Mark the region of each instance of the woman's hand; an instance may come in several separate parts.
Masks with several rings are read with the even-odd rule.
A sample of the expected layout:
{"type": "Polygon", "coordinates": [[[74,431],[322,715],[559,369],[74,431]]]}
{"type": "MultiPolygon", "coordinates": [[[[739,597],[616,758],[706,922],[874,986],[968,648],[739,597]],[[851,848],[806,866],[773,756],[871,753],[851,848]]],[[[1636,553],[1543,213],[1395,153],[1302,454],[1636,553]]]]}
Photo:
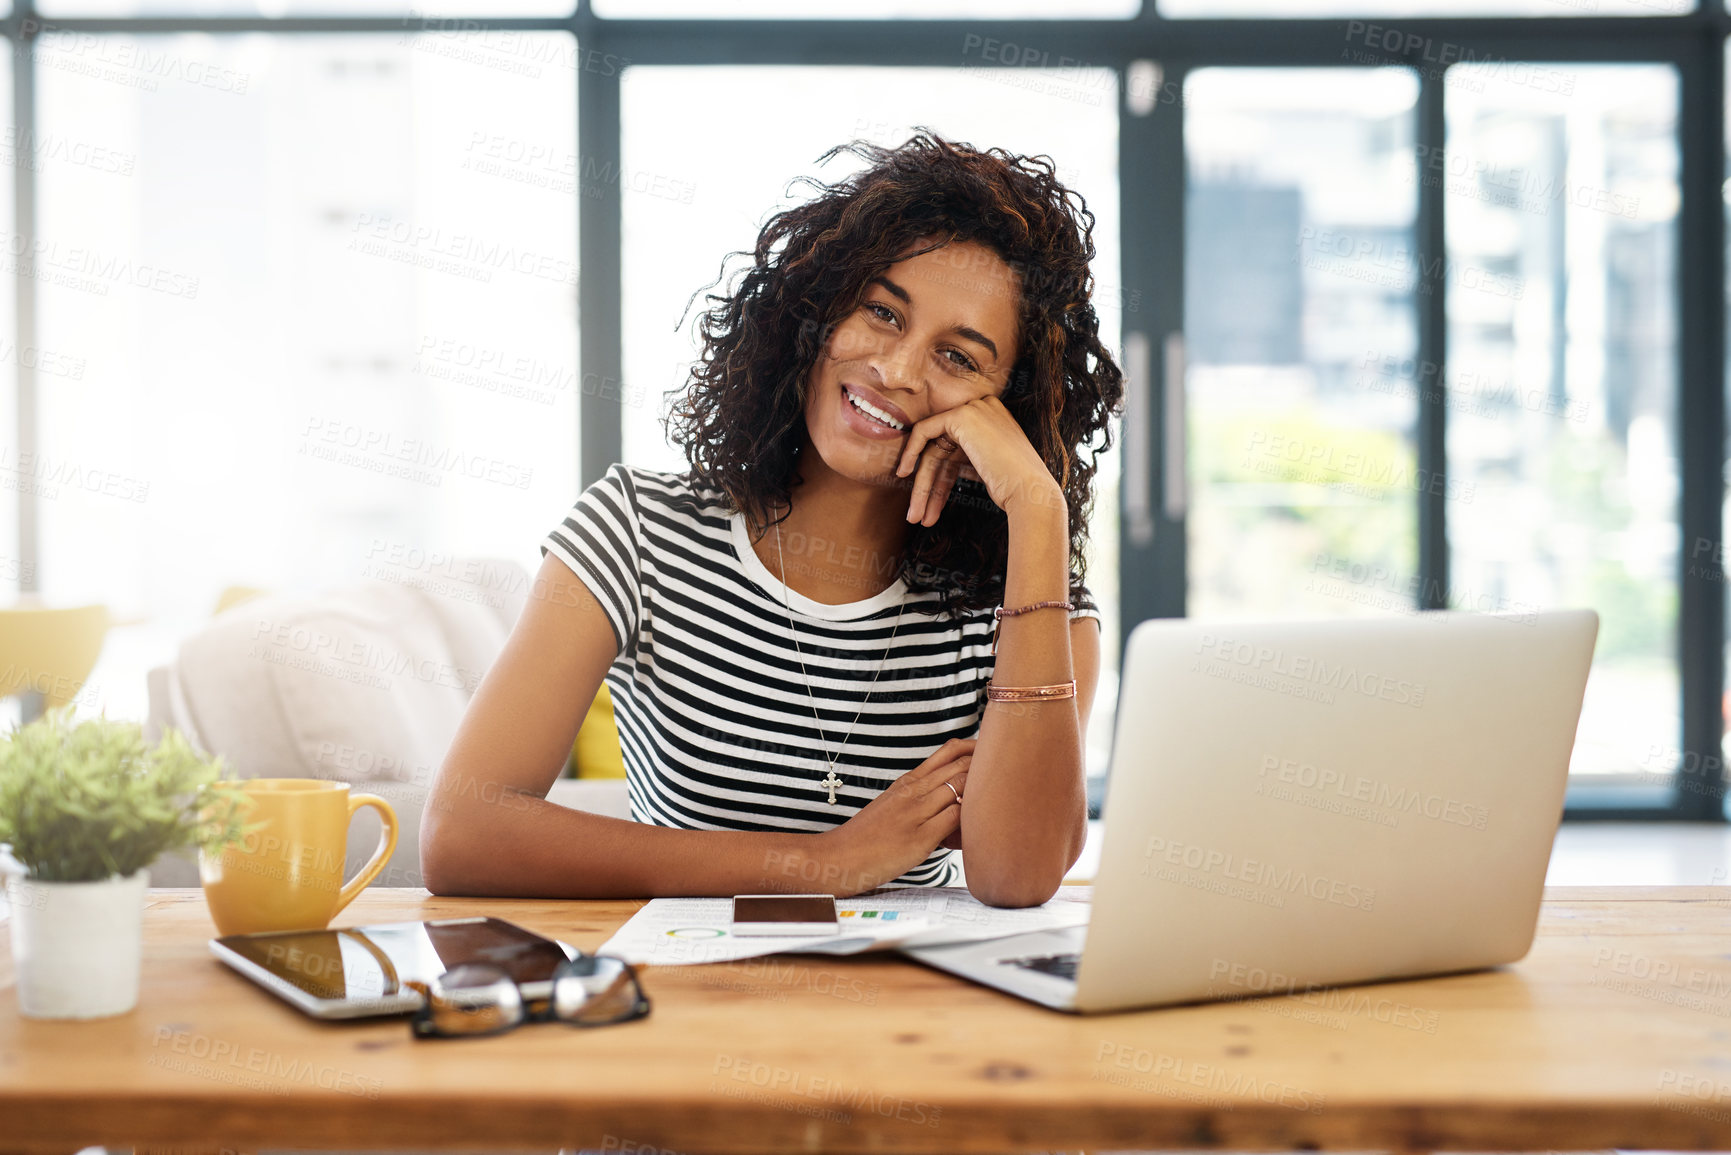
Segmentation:
{"type": "Polygon", "coordinates": [[[899,477],[913,472],[913,486],[907,520],[927,526],[935,524],[959,476],[982,481],[995,504],[1009,514],[1019,507],[1036,505],[1063,508],[1066,497],[1017,422],[997,396],[986,396],[935,414],[912,425],[895,473],[899,477]]]}
{"type": "Polygon", "coordinates": [[[856,894],[887,883],[921,863],[939,845],[959,831],[960,809],[956,796],[965,792],[967,773],[977,739],[951,739],[913,770],[904,774],[844,824],[816,836],[827,843],[818,857],[843,867],[834,889],[839,896],[856,894]]]}

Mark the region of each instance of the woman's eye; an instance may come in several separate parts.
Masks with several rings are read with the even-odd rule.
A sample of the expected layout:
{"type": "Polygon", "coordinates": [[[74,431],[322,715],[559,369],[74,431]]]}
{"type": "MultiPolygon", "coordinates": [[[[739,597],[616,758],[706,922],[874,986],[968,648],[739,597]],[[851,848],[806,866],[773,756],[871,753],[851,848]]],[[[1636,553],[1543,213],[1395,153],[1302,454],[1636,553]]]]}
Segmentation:
{"type": "Polygon", "coordinates": [[[880,304],[868,302],[864,307],[878,319],[890,323],[895,323],[897,319],[895,313],[888,307],[880,304]]]}
{"type": "Polygon", "coordinates": [[[946,358],[951,360],[952,364],[971,372],[977,372],[977,366],[967,355],[956,349],[947,349],[942,352],[946,358]]]}

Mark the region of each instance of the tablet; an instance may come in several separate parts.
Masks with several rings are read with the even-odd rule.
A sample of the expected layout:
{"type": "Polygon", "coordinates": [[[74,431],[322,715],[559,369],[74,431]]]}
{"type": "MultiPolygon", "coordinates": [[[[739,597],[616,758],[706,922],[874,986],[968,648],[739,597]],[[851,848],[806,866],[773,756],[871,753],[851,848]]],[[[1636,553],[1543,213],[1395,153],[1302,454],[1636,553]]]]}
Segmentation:
{"type": "Polygon", "coordinates": [[[573,948],[501,919],[477,916],[321,930],[228,935],[210,940],[210,949],[217,959],[309,1015],[321,1019],[342,1019],[413,1012],[423,1003],[420,994],[406,984],[408,980],[427,981],[462,963],[488,962],[499,966],[518,983],[527,1002],[550,997],[552,973],[559,963],[578,954],[573,948]]]}

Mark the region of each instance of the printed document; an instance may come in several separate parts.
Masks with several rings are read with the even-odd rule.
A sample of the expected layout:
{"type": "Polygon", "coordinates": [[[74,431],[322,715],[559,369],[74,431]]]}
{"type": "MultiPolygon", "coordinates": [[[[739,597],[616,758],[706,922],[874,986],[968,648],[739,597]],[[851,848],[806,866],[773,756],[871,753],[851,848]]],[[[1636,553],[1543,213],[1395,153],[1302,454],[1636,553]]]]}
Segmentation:
{"type": "Polygon", "coordinates": [[[836,901],[840,934],[807,937],[773,936],[735,937],[731,932],[731,898],[665,898],[650,900],[598,951],[633,963],[659,966],[723,962],[785,952],[852,954],[869,950],[986,940],[1031,931],[1085,925],[1089,919],[1089,886],[1065,886],[1048,903],[1032,908],[1004,909],[983,905],[963,887],[920,887],[886,888],[836,901]]]}

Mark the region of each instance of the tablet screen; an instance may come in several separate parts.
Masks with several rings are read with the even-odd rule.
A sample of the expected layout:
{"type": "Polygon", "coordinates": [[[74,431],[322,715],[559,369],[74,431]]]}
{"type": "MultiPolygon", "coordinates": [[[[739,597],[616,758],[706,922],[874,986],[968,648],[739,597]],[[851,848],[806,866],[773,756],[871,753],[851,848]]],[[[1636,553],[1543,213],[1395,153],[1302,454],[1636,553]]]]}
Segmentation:
{"type": "Polygon", "coordinates": [[[398,994],[407,979],[426,981],[462,963],[487,962],[502,967],[518,984],[546,982],[567,954],[558,943],[501,919],[477,917],[398,923],[330,930],[223,936],[218,943],[318,1000],[345,1000],[398,994]]]}

